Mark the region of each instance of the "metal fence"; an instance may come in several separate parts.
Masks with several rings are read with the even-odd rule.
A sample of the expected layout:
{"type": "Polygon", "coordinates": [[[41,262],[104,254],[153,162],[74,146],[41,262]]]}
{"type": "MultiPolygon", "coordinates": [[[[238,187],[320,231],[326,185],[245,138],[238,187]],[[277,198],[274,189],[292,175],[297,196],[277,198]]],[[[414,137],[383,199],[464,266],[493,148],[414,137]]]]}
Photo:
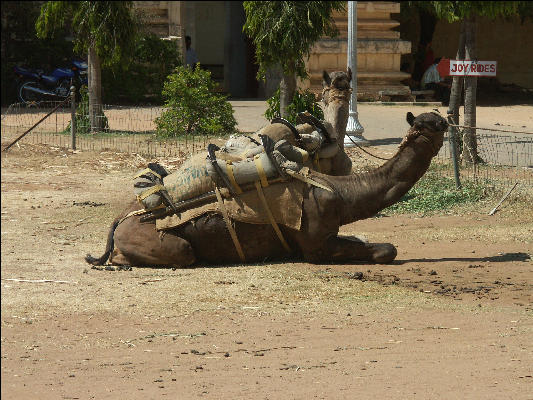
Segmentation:
{"type": "MultiPolygon", "coordinates": [[[[111,106],[105,105],[102,110],[109,124],[109,131],[95,134],[76,134],[76,148],[82,150],[111,151],[136,153],[146,157],[182,157],[205,150],[208,143],[220,138],[200,136],[181,137],[177,139],[159,140],[155,134],[155,118],[161,115],[163,107],[145,107],[111,106]]],[[[486,163],[480,164],[460,164],[460,175],[462,180],[484,181],[492,185],[505,187],[515,182],[533,189],[533,135],[518,133],[495,132],[477,127],[477,145],[479,154],[486,163]]],[[[45,102],[29,107],[22,104],[14,104],[8,108],[2,110],[1,128],[2,144],[9,143],[32,126],[56,106],[57,102],[45,102]]],[[[70,130],[71,108],[67,103],[42,122],[29,134],[23,138],[22,142],[55,146],[67,148],[71,146],[70,130]]],[[[435,160],[433,169],[437,171],[440,175],[453,178],[454,172],[448,142],[448,133],[444,144],[435,160]]],[[[382,164],[382,160],[368,160],[368,166],[376,166],[382,164]]],[[[349,155],[354,156],[352,152],[348,151],[349,155]]]]}
{"type": "MultiPolygon", "coordinates": [[[[88,119],[88,110],[85,110],[84,118],[77,118],[76,149],[83,150],[128,152],[135,153],[148,157],[179,157],[185,154],[193,154],[207,147],[208,142],[213,139],[207,136],[183,136],[178,139],[159,140],[155,134],[156,126],[154,120],[161,115],[163,107],[143,107],[117,106],[103,105],[102,109],[108,123],[108,129],[97,134],[85,133],[89,130],[84,124],[88,119]]],[[[12,141],[27,130],[60,103],[58,102],[42,102],[29,106],[19,103],[14,104],[7,108],[2,110],[2,143],[12,141]]],[[[71,147],[70,127],[71,119],[71,109],[70,104],[66,103],[23,138],[20,143],[44,144],[61,147],[71,147]]]]}
{"type": "MultiPolygon", "coordinates": [[[[512,133],[500,131],[495,132],[490,129],[476,128],[477,149],[478,153],[483,162],[474,164],[470,163],[460,162],[459,168],[461,180],[481,181],[494,186],[508,186],[513,182],[518,182],[523,186],[533,187],[533,135],[525,133],[512,133]]],[[[449,143],[449,132],[446,132],[445,141],[436,159],[436,165],[440,167],[440,174],[450,177],[454,176],[453,166],[449,143]]],[[[462,136],[462,130],[458,136],[462,136]]]]}

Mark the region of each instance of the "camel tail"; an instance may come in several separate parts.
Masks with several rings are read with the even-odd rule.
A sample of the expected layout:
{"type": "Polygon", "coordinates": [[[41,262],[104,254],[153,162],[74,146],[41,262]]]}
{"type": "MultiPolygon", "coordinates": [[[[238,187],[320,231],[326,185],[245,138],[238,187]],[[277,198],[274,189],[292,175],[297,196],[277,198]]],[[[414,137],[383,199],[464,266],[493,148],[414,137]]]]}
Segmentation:
{"type": "Polygon", "coordinates": [[[96,258],[88,254],[85,257],[85,261],[90,264],[97,266],[104,265],[109,258],[114,247],[114,233],[121,220],[120,216],[119,218],[115,219],[112,224],[108,235],[105,252],[100,258],[96,258]]]}

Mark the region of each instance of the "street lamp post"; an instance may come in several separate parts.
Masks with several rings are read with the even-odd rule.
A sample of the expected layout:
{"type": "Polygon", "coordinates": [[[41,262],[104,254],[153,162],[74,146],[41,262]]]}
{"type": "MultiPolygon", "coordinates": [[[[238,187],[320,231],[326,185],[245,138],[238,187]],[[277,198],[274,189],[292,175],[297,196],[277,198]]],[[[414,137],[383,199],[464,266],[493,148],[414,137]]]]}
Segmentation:
{"type": "Polygon", "coordinates": [[[349,107],[349,115],[346,130],[346,135],[344,139],[344,147],[352,147],[356,144],[360,146],[367,146],[370,144],[363,136],[364,129],[358,121],[357,102],[357,1],[348,1],[348,40],[347,63],[352,72],[352,90],[349,107]]]}

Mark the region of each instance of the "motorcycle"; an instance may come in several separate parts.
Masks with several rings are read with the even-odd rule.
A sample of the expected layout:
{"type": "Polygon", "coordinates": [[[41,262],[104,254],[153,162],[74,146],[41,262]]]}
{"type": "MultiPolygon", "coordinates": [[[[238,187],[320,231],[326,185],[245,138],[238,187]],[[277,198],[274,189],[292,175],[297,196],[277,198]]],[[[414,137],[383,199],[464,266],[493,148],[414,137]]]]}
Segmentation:
{"type": "Polygon", "coordinates": [[[21,83],[18,88],[18,96],[21,102],[26,104],[41,101],[53,100],[55,98],[65,98],[69,96],[71,83],[76,87],[76,94],[81,86],[88,83],[87,74],[88,66],[86,62],[73,60],[70,67],[66,68],[57,68],[49,75],[44,74],[44,70],[36,70],[15,66],[14,71],[21,83]]]}

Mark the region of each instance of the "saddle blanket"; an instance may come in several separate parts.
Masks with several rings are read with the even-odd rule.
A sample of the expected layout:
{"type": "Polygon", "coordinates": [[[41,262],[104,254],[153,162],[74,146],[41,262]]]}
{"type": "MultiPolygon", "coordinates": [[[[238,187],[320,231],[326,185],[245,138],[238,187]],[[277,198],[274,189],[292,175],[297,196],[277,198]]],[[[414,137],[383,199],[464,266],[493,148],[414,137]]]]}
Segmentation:
{"type": "MultiPolygon", "coordinates": [[[[262,187],[263,192],[275,221],[279,224],[294,229],[299,230],[301,226],[302,210],[304,190],[307,185],[303,182],[295,180],[285,182],[274,183],[266,187],[262,187]]],[[[256,190],[254,189],[243,193],[230,199],[224,199],[224,205],[230,218],[234,220],[252,224],[270,224],[267,212],[264,208],[256,190]]],[[[180,213],[156,220],[156,229],[160,231],[163,230],[173,229],[209,212],[221,214],[218,202],[215,201],[180,213]]]]}

